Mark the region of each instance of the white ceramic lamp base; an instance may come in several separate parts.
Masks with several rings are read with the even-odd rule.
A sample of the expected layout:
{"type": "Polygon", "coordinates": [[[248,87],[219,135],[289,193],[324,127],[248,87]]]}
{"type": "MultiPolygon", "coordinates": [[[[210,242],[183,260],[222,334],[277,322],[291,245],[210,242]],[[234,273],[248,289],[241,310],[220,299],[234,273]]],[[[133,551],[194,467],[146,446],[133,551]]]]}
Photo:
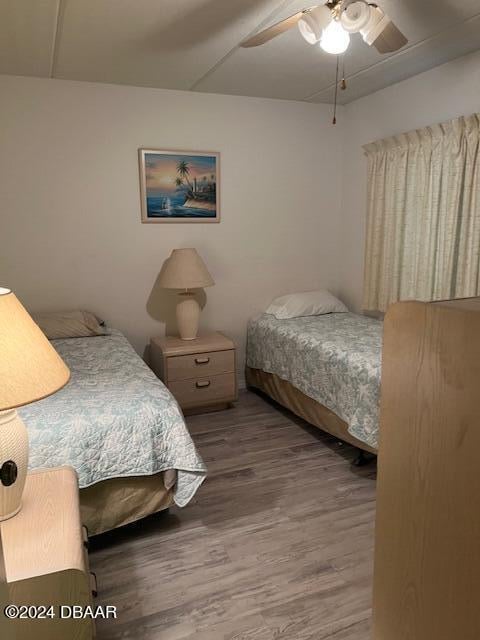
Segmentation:
{"type": "Polygon", "coordinates": [[[200,311],[200,306],[193,293],[187,292],[179,293],[179,300],[176,307],[176,312],[177,326],[181,340],[194,340],[198,334],[198,330],[200,311]]]}
{"type": "Polygon", "coordinates": [[[21,508],[21,501],[27,473],[29,444],[27,430],[15,409],[0,412],[0,521],[10,518],[17,514],[21,508]]]}

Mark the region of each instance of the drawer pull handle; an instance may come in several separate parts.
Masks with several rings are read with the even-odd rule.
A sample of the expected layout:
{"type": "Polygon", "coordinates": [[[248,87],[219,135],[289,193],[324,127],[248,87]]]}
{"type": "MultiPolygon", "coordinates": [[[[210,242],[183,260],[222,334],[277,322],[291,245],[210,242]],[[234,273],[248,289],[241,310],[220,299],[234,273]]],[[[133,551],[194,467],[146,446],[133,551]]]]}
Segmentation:
{"type": "Polygon", "coordinates": [[[208,364],[210,362],[210,358],[208,357],[199,357],[195,358],[195,363],[198,365],[208,364]]]}
{"type": "Polygon", "coordinates": [[[201,388],[206,388],[210,386],[211,382],[209,381],[197,381],[196,383],[196,387],[200,389],[201,388]]]}
{"type": "Polygon", "coordinates": [[[97,579],[96,573],[90,571],[90,584],[92,596],[95,598],[98,596],[97,579]]]}

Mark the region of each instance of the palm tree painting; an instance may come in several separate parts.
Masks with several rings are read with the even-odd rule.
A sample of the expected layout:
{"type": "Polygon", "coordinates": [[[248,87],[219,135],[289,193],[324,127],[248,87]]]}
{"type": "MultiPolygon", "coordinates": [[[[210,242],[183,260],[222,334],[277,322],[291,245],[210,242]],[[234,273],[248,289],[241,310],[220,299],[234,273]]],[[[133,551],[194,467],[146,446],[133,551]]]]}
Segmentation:
{"type": "Polygon", "coordinates": [[[154,149],[139,149],[142,208],[142,222],[218,222],[220,218],[218,186],[219,182],[219,154],[215,152],[192,152],[166,151],[154,149]]]}
{"type": "Polygon", "coordinates": [[[190,170],[190,166],[186,160],[180,160],[177,164],[177,173],[178,175],[176,181],[180,179],[180,184],[184,182],[188,185],[191,190],[193,190],[193,187],[189,179],[190,170]]]}

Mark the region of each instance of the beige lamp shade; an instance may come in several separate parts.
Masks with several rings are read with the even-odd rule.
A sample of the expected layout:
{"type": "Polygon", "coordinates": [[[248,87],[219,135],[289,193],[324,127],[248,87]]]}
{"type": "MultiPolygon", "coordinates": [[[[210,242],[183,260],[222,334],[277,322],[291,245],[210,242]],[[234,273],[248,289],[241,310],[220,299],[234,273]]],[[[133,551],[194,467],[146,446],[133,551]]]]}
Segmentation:
{"type": "Polygon", "coordinates": [[[13,293],[8,289],[0,288],[0,411],[12,409],[42,399],[58,390],[68,382],[70,375],[69,370],[48,340],[13,293]]]}
{"type": "Polygon", "coordinates": [[[160,286],[164,288],[175,289],[183,289],[204,288],[215,284],[202,259],[194,248],[183,248],[173,250],[171,255],[165,263],[161,272],[159,282],[160,286]]]}

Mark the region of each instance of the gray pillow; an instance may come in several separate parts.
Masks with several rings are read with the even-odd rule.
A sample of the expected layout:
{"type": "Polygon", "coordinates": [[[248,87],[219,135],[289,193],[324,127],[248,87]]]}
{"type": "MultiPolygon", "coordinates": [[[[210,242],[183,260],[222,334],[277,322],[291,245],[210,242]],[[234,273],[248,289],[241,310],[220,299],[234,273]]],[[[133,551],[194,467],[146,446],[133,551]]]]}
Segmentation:
{"type": "Polygon", "coordinates": [[[66,311],[62,312],[41,313],[31,314],[33,319],[44,333],[48,339],[74,338],[107,335],[109,333],[104,322],[99,320],[93,313],[86,311],[66,311]]]}

